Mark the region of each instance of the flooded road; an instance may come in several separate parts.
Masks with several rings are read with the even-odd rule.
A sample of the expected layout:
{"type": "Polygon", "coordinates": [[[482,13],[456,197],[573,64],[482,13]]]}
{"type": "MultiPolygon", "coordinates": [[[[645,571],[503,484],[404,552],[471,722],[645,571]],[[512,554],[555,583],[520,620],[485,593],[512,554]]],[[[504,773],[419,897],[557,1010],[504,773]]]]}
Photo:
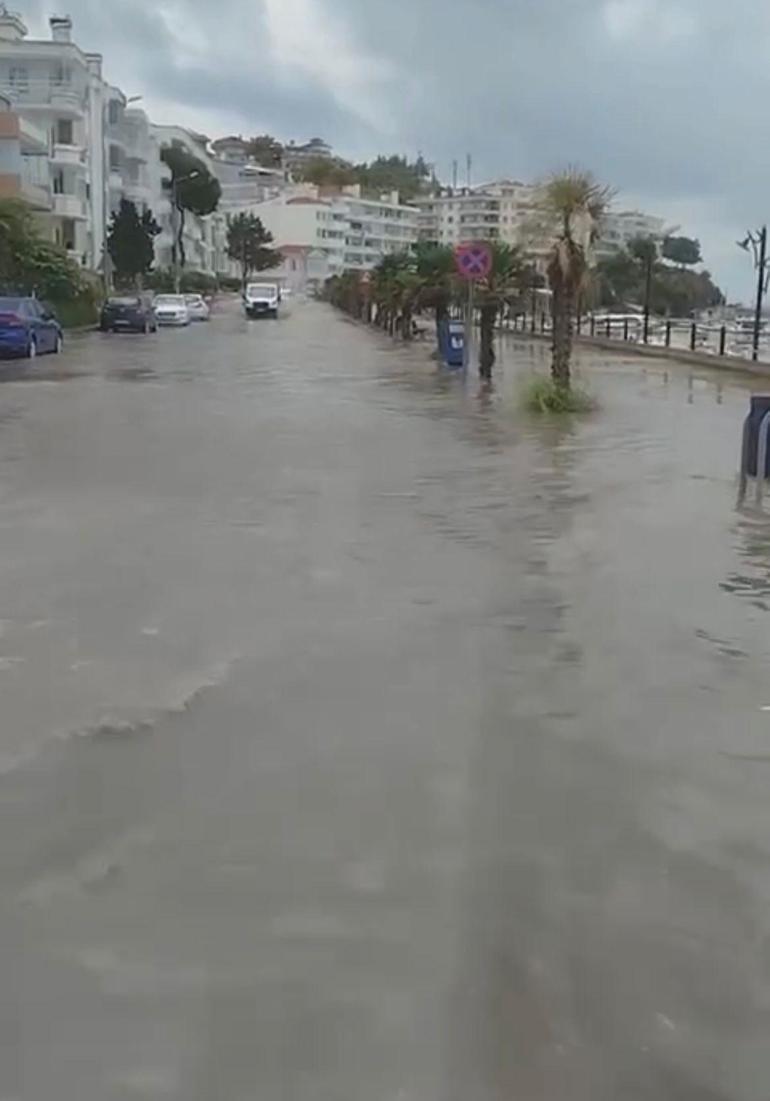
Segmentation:
{"type": "Polygon", "coordinates": [[[437,374],[422,345],[406,351],[314,304],[298,305],[284,322],[248,324],[227,308],[207,326],[145,338],[74,337],[61,361],[41,358],[29,374],[7,365],[0,384],[0,883],[0,1099],[27,1101],[215,1101],[765,1101],[770,1091],[770,760],[770,523],[758,512],[736,510],[736,466],[748,384],[667,363],[580,352],[580,371],[602,408],[567,425],[529,419],[517,406],[518,381],[546,363],[542,344],[506,341],[494,396],[437,374]]]}

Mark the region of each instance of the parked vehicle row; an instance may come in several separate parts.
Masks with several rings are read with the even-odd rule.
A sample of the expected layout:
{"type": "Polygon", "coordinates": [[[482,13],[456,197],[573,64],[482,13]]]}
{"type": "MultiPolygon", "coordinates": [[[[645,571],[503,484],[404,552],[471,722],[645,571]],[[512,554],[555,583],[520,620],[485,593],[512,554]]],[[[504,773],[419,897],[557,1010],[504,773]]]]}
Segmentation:
{"type": "Polygon", "coordinates": [[[105,301],[101,314],[100,327],[105,332],[129,331],[146,333],[155,332],[159,326],[187,326],[193,321],[208,321],[210,314],[209,307],[201,294],[158,294],[154,298],[140,293],[111,296],[105,301]]]}

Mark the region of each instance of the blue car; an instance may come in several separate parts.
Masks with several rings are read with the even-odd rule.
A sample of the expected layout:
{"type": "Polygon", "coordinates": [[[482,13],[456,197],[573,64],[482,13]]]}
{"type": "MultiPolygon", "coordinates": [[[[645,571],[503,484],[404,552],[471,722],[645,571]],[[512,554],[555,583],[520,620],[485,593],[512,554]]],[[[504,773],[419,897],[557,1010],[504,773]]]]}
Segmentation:
{"type": "Polygon", "coordinates": [[[0,297],[0,355],[33,358],[38,354],[49,353],[59,354],[63,346],[63,334],[60,324],[50,310],[35,297],[0,297]]]}

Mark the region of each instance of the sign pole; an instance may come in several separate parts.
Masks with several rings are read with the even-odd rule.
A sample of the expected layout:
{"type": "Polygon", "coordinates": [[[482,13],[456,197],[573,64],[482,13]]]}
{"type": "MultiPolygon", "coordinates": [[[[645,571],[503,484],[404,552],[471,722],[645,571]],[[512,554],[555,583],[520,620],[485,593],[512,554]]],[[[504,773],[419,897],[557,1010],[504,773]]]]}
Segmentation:
{"type": "Polygon", "coordinates": [[[472,348],[474,335],[473,330],[474,288],[475,284],[473,279],[468,279],[468,291],[466,308],[464,348],[465,356],[464,369],[466,372],[471,368],[473,356],[472,348]]]}
{"type": "Polygon", "coordinates": [[[471,365],[473,354],[472,346],[474,339],[474,284],[477,279],[485,279],[489,277],[492,268],[493,258],[492,247],[486,242],[461,244],[455,248],[455,262],[458,274],[468,282],[467,304],[466,308],[463,365],[466,372],[471,365]]]}

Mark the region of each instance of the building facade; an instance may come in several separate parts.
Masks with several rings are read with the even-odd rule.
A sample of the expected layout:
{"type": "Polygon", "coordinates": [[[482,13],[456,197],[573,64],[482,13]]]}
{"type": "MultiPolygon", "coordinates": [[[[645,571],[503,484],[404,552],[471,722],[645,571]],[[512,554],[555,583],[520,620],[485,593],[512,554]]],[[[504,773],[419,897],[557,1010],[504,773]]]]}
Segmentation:
{"type": "Polygon", "coordinates": [[[0,94],[7,98],[23,127],[30,123],[46,135],[47,148],[43,153],[22,147],[22,177],[34,179],[35,185],[50,192],[50,207],[38,211],[40,224],[47,237],[63,246],[74,260],[97,270],[103,263],[105,232],[110,210],[116,206],[122,193],[121,128],[125,101],[118,89],[110,89],[103,78],[101,55],[83,52],[72,40],[72,22],[67,16],[50,19],[51,39],[29,40],[22,18],[4,7],[0,7],[0,94]]]}
{"type": "MultiPolygon", "coordinates": [[[[267,230],[273,235],[275,247],[291,254],[295,262],[301,253],[302,264],[287,271],[288,281],[296,286],[297,280],[289,276],[301,271],[308,285],[316,285],[329,277],[347,270],[370,271],[384,256],[409,249],[418,239],[418,209],[401,203],[397,193],[389,193],[376,198],[364,197],[358,184],[335,192],[305,184],[290,188],[278,196],[245,209],[259,217],[267,230]]],[[[231,215],[239,211],[234,209],[227,212],[231,215]]]]}

